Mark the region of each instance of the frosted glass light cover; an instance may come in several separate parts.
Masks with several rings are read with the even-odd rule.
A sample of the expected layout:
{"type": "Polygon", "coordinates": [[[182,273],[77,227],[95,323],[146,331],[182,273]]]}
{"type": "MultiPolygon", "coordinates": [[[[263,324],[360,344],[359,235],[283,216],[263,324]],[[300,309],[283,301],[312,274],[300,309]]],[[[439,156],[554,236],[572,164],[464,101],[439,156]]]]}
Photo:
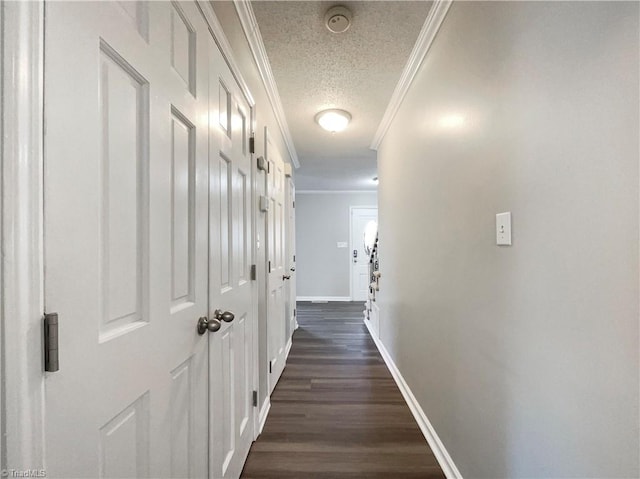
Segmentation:
{"type": "Polygon", "coordinates": [[[333,133],[343,131],[348,125],[351,119],[351,115],[347,112],[342,110],[337,110],[326,110],[319,113],[316,117],[317,123],[324,129],[333,133]]]}

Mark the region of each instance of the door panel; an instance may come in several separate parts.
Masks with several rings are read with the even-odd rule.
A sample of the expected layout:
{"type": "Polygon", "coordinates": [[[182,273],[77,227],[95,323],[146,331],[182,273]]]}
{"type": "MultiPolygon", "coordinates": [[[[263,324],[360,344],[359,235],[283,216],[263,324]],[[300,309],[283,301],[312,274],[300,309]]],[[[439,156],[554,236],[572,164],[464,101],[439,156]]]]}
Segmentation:
{"type": "Polygon", "coordinates": [[[207,339],[195,333],[195,322],[208,311],[208,176],[207,69],[195,66],[206,65],[209,33],[194,3],[51,2],[46,4],[45,107],[45,299],[47,311],[59,313],[60,371],[46,375],[45,437],[48,477],[204,477],[208,472],[207,443],[207,339]]]}
{"type": "Polygon", "coordinates": [[[148,205],[145,199],[148,194],[149,137],[144,125],[149,122],[148,82],[101,38],[100,47],[99,107],[101,113],[98,127],[102,146],[101,157],[99,214],[102,220],[99,233],[102,279],[102,318],[100,332],[100,341],[104,341],[138,327],[149,321],[147,293],[149,286],[147,258],[145,252],[148,241],[148,228],[149,224],[148,205]]]}
{"type": "Polygon", "coordinates": [[[267,213],[268,247],[268,312],[269,359],[270,363],[269,390],[272,391],[281,375],[285,365],[287,340],[286,333],[285,302],[285,241],[285,217],[284,164],[279,152],[271,140],[269,134],[266,134],[266,155],[268,164],[267,183],[267,194],[270,206],[267,213]]]}
{"type": "Polygon", "coordinates": [[[172,182],[171,186],[172,194],[171,214],[172,240],[171,254],[172,262],[172,313],[188,307],[193,303],[195,282],[195,153],[194,149],[195,141],[195,127],[175,108],[172,115],[172,182]]]}
{"type": "Polygon", "coordinates": [[[251,166],[248,144],[247,120],[250,116],[250,109],[221,55],[211,40],[209,67],[209,113],[214,119],[209,130],[210,181],[210,236],[209,317],[214,317],[216,309],[233,312],[235,318],[230,322],[222,322],[220,330],[210,335],[210,392],[211,404],[210,425],[212,438],[210,442],[211,476],[217,478],[239,477],[254,436],[252,415],[253,353],[253,287],[250,280],[251,228],[250,214],[251,196],[250,180],[251,166]]]}

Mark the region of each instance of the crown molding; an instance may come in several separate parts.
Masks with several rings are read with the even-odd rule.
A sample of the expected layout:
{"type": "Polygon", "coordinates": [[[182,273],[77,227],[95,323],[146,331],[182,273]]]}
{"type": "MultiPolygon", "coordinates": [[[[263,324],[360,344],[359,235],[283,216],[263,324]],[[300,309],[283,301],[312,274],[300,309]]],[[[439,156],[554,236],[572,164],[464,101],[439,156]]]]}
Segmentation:
{"type": "Polygon", "coordinates": [[[394,91],[370,146],[371,149],[376,150],[378,149],[411,85],[435,38],[442,23],[453,1],[451,0],[436,0],[431,8],[412,51],[394,91]]]}
{"type": "Polygon", "coordinates": [[[254,13],[249,0],[233,0],[234,5],[238,14],[240,21],[250,48],[275,115],[276,119],[292,161],[294,167],[299,168],[300,164],[288,125],[275,80],[270,65],[266,51],[254,13]]]}

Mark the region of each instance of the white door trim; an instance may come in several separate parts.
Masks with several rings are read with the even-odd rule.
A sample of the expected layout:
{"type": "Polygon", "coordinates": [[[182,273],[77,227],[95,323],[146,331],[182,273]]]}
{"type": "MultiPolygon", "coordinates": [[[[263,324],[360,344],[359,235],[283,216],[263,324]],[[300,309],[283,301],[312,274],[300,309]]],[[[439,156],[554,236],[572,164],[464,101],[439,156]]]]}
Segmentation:
{"type": "Polygon", "coordinates": [[[352,232],[353,214],[353,210],[358,209],[378,209],[377,205],[373,206],[350,206],[349,217],[349,253],[348,257],[349,265],[349,287],[350,291],[349,295],[350,301],[354,301],[353,288],[352,253],[353,243],[352,232]]]}
{"type": "Polygon", "coordinates": [[[258,204],[260,173],[257,168],[255,148],[255,137],[257,125],[255,106],[251,106],[251,131],[250,133],[253,137],[254,151],[251,155],[251,217],[252,224],[251,253],[251,259],[250,264],[255,266],[255,278],[251,279],[252,283],[253,321],[252,347],[253,349],[253,376],[252,381],[255,400],[253,410],[253,429],[254,433],[253,440],[257,439],[261,431],[260,422],[259,400],[260,392],[260,358],[259,301],[259,290],[260,284],[257,267],[259,258],[258,243],[258,225],[260,212],[256,206],[258,204]]]}
{"type": "MultiPolygon", "coordinates": [[[[4,405],[4,389],[3,385],[5,376],[3,348],[4,338],[4,324],[3,315],[4,303],[0,304],[0,470],[6,470],[4,434],[5,436],[4,425],[5,408],[4,405]]],[[[4,75],[4,66],[0,61],[0,138],[3,138],[3,124],[4,120],[3,111],[3,98],[4,87],[3,83],[4,75]]],[[[4,4],[0,4],[0,44],[4,45],[5,41],[3,36],[4,26],[4,17],[3,13],[4,9],[4,4]]],[[[3,274],[3,261],[0,259],[0,297],[4,297],[3,274]]],[[[0,197],[0,242],[2,242],[3,221],[2,200],[0,197]]],[[[2,191],[1,179],[2,179],[3,152],[0,148],[0,191],[2,191]]],[[[0,59],[3,58],[3,52],[0,52],[0,59]]],[[[0,247],[3,247],[3,242],[0,247]]]]}
{"type": "Polygon", "coordinates": [[[0,317],[4,343],[2,347],[2,410],[4,439],[1,457],[6,469],[44,469],[44,380],[42,356],[42,320],[44,308],[43,261],[43,146],[44,3],[38,2],[2,2],[2,49],[2,127],[3,139],[1,155],[2,191],[2,313],[0,317]]]}

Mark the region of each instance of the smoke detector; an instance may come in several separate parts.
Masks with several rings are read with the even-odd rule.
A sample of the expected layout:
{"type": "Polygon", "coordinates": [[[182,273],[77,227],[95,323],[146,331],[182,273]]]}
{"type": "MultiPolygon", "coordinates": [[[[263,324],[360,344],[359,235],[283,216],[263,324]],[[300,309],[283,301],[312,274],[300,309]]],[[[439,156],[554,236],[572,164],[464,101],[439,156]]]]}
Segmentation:
{"type": "Polygon", "coordinates": [[[334,6],[327,11],[324,18],[326,27],[333,33],[344,33],[351,25],[352,14],[350,10],[343,6],[334,6]]]}

